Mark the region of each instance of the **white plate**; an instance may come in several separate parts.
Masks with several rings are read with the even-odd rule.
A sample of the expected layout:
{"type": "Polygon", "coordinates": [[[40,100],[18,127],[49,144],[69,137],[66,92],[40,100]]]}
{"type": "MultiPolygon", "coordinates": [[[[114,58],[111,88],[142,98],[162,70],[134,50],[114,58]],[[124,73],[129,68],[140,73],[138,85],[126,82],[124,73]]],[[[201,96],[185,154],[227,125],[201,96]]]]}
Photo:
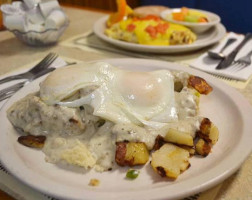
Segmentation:
{"type": "Polygon", "coordinates": [[[226,32],[226,31],[225,27],[221,24],[217,24],[216,26],[205,32],[197,35],[197,40],[192,44],[184,45],[164,46],[144,45],[132,43],[127,42],[114,39],[107,36],[104,32],[106,28],[106,24],[107,16],[100,18],[94,25],[93,30],[96,35],[101,39],[107,42],[116,46],[127,50],[139,52],[156,53],[170,53],[187,52],[200,49],[204,47],[206,47],[215,43],[219,41],[225,36],[226,32]]]}
{"type": "Polygon", "coordinates": [[[181,8],[175,8],[173,9],[168,9],[162,12],[161,13],[160,15],[163,19],[173,23],[175,23],[186,26],[196,33],[202,33],[214,26],[218,24],[220,21],[220,17],[217,15],[211,12],[206,11],[197,9],[192,9],[190,8],[189,10],[197,11],[202,13],[206,15],[209,21],[210,22],[204,23],[196,23],[188,22],[173,20],[172,17],[172,12],[180,12],[181,8]]]}
{"type": "Polygon", "coordinates": [[[212,152],[207,158],[194,157],[190,159],[191,167],[187,170],[174,181],[170,181],[165,178],[159,177],[151,168],[149,163],[142,167],[139,177],[133,181],[126,180],[125,175],[128,168],[124,167],[110,172],[99,173],[92,171],[85,173],[71,171],[44,161],[44,154],[40,151],[25,147],[21,145],[17,142],[18,134],[14,129],[6,117],[6,109],[15,102],[29,93],[38,90],[38,84],[42,79],[37,80],[23,88],[12,97],[3,107],[0,114],[0,125],[1,129],[0,140],[0,155],[1,161],[4,165],[12,174],[31,187],[49,195],[59,198],[92,200],[103,199],[118,200],[139,199],[143,200],[152,199],[173,199],[182,198],[199,192],[207,189],[222,181],[236,171],[249,154],[252,148],[251,143],[252,138],[251,129],[252,109],[248,102],[234,89],[228,86],[211,76],[193,69],[162,61],[147,60],[141,59],[114,59],[105,61],[114,65],[133,70],[144,70],[144,71],[161,69],[184,70],[204,78],[213,86],[214,90],[209,96],[202,96],[200,106],[200,114],[211,119],[218,126],[220,133],[220,137],[218,142],[213,148],[212,152]],[[100,186],[96,187],[87,186],[91,178],[96,178],[100,180],[100,186]]]}

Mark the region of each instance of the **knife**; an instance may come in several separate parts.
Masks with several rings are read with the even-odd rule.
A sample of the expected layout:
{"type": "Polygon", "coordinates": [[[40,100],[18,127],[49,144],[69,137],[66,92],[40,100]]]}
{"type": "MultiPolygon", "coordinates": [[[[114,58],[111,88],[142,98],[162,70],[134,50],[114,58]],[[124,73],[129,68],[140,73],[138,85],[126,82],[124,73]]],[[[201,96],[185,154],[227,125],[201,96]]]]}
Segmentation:
{"type": "Polygon", "coordinates": [[[215,69],[220,70],[220,69],[224,69],[230,66],[234,60],[237,54],[240,50],[252,37],[252,33],[247,33],[246,35],[240,44],[227,56],[219,63],[215,69]]]}

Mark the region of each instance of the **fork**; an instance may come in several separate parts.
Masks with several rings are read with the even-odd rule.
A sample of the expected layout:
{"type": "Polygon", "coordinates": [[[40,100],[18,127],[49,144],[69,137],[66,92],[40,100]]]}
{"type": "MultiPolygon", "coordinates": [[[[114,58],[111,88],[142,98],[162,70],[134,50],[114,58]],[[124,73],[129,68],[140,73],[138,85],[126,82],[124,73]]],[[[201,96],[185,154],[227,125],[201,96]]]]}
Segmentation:
{"type": "Polygon", "coordinates": [[[32,68],[28,71],[20,74],[14,75],[4,78],[0,80],[0,84],[5,83],[9,81],[21,79],[29,79],[31,78],[44,69],[45,69],[51,65],[55,59],[59,56],[54,53],[49,53],[47,56],[32,68]]]}
{"type": "Polygon", "coordinates": [[[252,49],[248,54],[242,57],[235,61],[234,60],[233,67],[231,67],[237,71],[241,70],[250,65],[251,63],[252,49]]]}
{"type": "MultiPolygon", "coordinates": [[[[0,101],[4,100],[10,97],[16,92],[24,86],[34,80],[50,72],[55,70],[55,68],[51,67],[45,69],[33,76],[29,79],[25,81],[21,82],[20,82],[9,87],[2,90],[0,90],[0,101]]],[[[77,64],[77,62],[67,62],[66,60],[67,65],[66,66],[77,64]]]]}
{"type": "Polygon", "coordinates": [[[45,68],[42,72],[41,70],[40,72],[33,76],[29,79],[25,81],[15,84],[0,91],[0,101],[4,100],[8,98],[14,94],[14,93],[20,89],[25,85],[38,78],[50,72],[55,70],[55,68],[51,67],[46,69],[45,68]]]}

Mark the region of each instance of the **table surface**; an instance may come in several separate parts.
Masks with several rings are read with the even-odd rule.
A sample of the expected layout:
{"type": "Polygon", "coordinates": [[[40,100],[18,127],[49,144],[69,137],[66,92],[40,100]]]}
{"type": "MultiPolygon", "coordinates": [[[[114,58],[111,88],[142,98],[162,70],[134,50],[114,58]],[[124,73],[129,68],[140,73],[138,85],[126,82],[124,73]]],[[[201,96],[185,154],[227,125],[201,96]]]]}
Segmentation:
{"type": "MultiPolygon", "coordinates": [[[[0,34],[0,75],[10,72],[18,68],[28,64],[33,61],[38,60],[49,52],[54,52],[64,57],[69,57],[74,59],[86,61],[99,59],[112,58],[123,58],[128,56],[125,56],[113,53],[105,53],[107,54],[97,52],[97,53],[80,50],[75,48],[70,48],[59,45],[38,48],[27,46],[22,43],[15,38],[10,32],[5,31],[1,31],[0,34]]],[[[92,29],[92,27],[95,21],[105,14],[101,12],[96,12],[88,10],[79,9],[71,7],[64,7],[65,10],[70,19],[70,25],[63,35],[59,40],[62,41],[74,36],[75,35],[83,33],[92,29]]],[[[234,182],[236,178],[235,175],[230,178],[230,181],[222,186],[220,194],[216,196],[216,199],[222,199],[225,192],[225,199],[238,199],[236,191],[241,192],[242,188],[242,184],[234,182]]],[[[252,82],[250,82],[245,89],[238,89],[252,105],[252,82]]],[[[248,169],[252,168],[252,163],[250,158],[249,161],[247,160],[240,170],[247,169],[245,170],[249,172],[248,176],[243,174],[244,177],[249,178],[251,185],[251,171],[247,170],[248,169]]],[[[14,199],[6,194],[0,190],[0,199],[14,199]]]]}

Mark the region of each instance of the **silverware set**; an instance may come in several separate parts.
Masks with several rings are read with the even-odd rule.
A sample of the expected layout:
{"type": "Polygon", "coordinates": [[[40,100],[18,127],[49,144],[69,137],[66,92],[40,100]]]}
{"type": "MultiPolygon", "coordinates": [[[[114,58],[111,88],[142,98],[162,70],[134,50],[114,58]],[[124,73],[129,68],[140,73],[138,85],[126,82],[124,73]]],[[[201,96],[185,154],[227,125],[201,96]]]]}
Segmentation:
{"type": "Polygon", "coordinates": [[[25,85],[38,78],[56,69],[52,67],[49,67],[57,58],[59,56],[54,53],[49,53],[48,55],[37,64],[28,71],[20,74],[14,75],[4,78],[0,80],[0,84],[15,80],[23,79],[27,79],[26,80],[13,85],[4,89],[0,91],[0,101],[1,101],[10,97],[21,88],[25,85]]]}
{"type": "Polygon", "coordinates": [[[226,56],[225,57],[222,53],[228,46],[232,44],[235,40],[234,38],[230,38],[223,47],[218,54],[210,51],[208,52],[208,56],[214,59],[219,59],[222,61],[220,61],[215,69],[218,70],[220,70],[228,68],[232,71],[237,72],[235,71],[239,71],[249,66],[251,63],[252,50],[246,55],[236,60],[235,59],[238,53],[244,46],[252,37],[252,33],[248,33],[241,42],[231,53],[226,56]]]}

